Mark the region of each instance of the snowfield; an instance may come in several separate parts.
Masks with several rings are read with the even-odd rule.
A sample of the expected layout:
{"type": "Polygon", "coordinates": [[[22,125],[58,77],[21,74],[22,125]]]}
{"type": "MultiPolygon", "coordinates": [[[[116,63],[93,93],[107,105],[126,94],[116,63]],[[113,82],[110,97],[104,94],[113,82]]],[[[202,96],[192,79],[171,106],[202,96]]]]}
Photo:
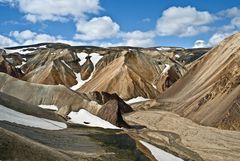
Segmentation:
{"type": "Polygon", "coordinates": [[[124,103],[131,104],[144,101],[151,100],[140,96],[139,97],[133,98],[127,101],[124,101],[126,102],[124,103]]]}
{"type": "Polygon", "coordinates": [[[69,121],[70,123],[74,123],[88,126],[93,127],[99,127],[107,129],[120,129],[120,128],[100,118],[94,115],[83,109],[81,109],[77,112],[71,112],[67,115],[71,118],[69,121]]]}
{"type": "Polygon", "coordinates": [[[156,159],[156,160],[161,161],[183,161],[182,159],[175,156],[160,149],[148,143],[141,140],[140,139],[140,143],[144,145],[145,147],[149,149],[152,154],[156,159]]]}
{"type": "Polygon", "coordinates": [[[16,111],[13,110],[6,107],[2,105],[0,105],[0,120],[2,121],[6,121],[10,122],[27,126],[39,128],[49,130],[58,130],[67,128],[67,125],[64,123],[47,119],[37,117],[29,115],[16,111]]]}

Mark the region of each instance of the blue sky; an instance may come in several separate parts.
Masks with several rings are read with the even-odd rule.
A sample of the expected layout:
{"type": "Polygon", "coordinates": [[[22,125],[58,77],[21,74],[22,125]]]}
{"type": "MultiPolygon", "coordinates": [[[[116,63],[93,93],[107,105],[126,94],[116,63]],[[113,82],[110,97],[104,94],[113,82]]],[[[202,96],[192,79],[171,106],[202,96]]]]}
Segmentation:
{"type": "Polygon", "coordinates": [[[0,47],[6,46],[23,45],[44,42],[61,42],[76,45],[118,46],[118,45],[150,47],[151,46],[179,46],[188,48],[195,47],[210,47],[216,45],[224,38],[240,30],[240,0],[173,0],[169,1],[163,0],[0,0],[0,47]]]}

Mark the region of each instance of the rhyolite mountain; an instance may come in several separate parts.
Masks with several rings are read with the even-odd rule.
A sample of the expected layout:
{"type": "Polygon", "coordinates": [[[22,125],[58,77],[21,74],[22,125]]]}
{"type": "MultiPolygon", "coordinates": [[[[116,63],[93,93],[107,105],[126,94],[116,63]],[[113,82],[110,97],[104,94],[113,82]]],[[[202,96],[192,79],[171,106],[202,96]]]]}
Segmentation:
{"type": "Polygon", "coordinates": [[[91,46],[74,46],[58,43],[45,43],[26,46],[10,47],[0,50],[0,110],[11,110],[43,119],[61,122],[67,125],[66,129],[54,131],[33,127],[26,126],[6,120],[0,120],[0,137],[0,150],[8,155],[0,154],[0,160],[25,160],[31,160],[35,155],[35,160],[84,160],[156,160],[153,153],[141,141],[147,142],[166,152],[174,155],[178,160],[211,161],[228,161],[237,160],[240,156],[240,101],[240,40],[240,32],[227,38],[214,48],[185,49],[180,47],[155,47],[147,48],[123,46],[106,48],[91,46]],[[115,130],[108,130],[90,127],[92,121],[85,117],[93,117],[82,110],[86,110],[100,119],[116,126],[115,130]],[[55,106],[56,110],[42,109],[41,106],[55,106]],[[21,150],[27,147],[27,151],[19,152],[19,148],[13,146],[15,142],[21,150]],[[71,122],[73,118],[79,120],[83,119],[83,123],[71,122]],[[27,152],[32,153],[31,157],[27,157],[27,152]],[[41,156],[36,152],[39,148],[41,156]]]}

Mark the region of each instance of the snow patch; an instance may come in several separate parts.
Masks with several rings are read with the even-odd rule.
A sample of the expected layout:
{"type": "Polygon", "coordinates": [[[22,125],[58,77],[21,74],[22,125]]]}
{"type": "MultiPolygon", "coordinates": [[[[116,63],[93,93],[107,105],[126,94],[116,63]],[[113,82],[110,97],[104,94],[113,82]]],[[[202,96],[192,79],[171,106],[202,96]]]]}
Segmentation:
{"type": "Polygon", "coordinates": [[[75,75],[77,79],[76,79],[78,83],[75,85],[71,87],[70,88],[75,91],[76,90],[78,89],[83,85],[90,80],[91,80],[93,74],[91,74],[91,76],[86,80],[82,80],[81,77],[80,73],[75,73],[75,75]]]}
{"type": "Polygon", "coordinates": [[[124,102],[128,103],[126,104],[131,104],[144,101],[151,100],[140,96],[135,98],[134,98],[124,102]]]}
{"type": "Polygon", "coordinates": [[[178,54],[175,55],[176,58],[180,58],[180,55],[178,54]]]}
{"type": "Polygon", "coordinates": [[[161,161],[183,161],[183,159],[177,157],[169,153],[165,152],[165,151],[158,148],[148,143],[141,140],[140,139],[140,143],[144,145],[145,147],[149,149],[152,154],[156,159],[156,160],[161,161]]]}
{"type": "Polygon", "coordinates": [[[80,60],[80,65],[83,65],[85,63],[86,59],[85,59],[88,55],[92,57],[90,59],[94,65],[94,68],[97,63],[103,56],[101,56],[101,55],[97,53],[93,53],[89,54],[83,52],[81,53],[77,53],[77,55],[80,60]]]}
{"type": "Polygon", "coordinates": [[[166,64],[165,63],[165,67],[162,73],[164,74],[168,74],[168,72],[170,69],[170,65],[166,64]]]}
{"type": "Polygon", "coordinates": [[[94,67],[95,67],[98,62],[103,56],[99,55],[101,54],[96,53],[93,53],[89,55],[92,56],[91,59],[92,63],[93,61],[94,67]]]}
{"type": "Polygon", "coordinates": [[[94,115],[83,109],[81,109],[77,112],[71,112],[67,115],[71,118],[69,121],[69,122],[79,124],[88,126],[93,127],[99,127],[109,129],[120,129],[120,128],[94,115]]]}
{"type": "Polygon", "coordinates": [[[59,110],[57,109],[59,108],[55,105],[38,105],[40,108],[47,109],[55,111],[59,110]]]}
{"type": "Polygon", "coordinates": [[[20,65],[15,66],[16,68],[20,68],[25,64],[27,63],[23,61],[22,60],[22,64],[20,65]]]}
{"type": "MultiPolygon", "coordinates": [[[[91,80],[94,70],[91,74],[91,76],[86,80],[82,80],[81,77],[80,73],[75,73],[75,75],[77,79],[76,79],[78,83],[70,88],[73,90],[77,90],[78,89],[84,84],[90,80],[91,80]]],[[[89,55],[93,57],[90,58],[92,62],[94,65],[94,69],[95,71],[95,66],[97,63],[103,56],[102,56],[97,53],[93,53],[89,54],[89,55]]],[[[85,59],[88,55],[87,53],[83,53],[84,52],[80,53],[77,53],[77,55],[80,60],[79,64],[82,65],[85,63],[86,59],[85,59]]]]}
{"type": "Polygon", "coordinates": [[[160,51],[165,50],[171,50],[171,48],[167,47],[158,47],[160,48],[155,48],[160,51]]]}
{"type": "Polygon", "coordinates": [[[86,59],[85,58],[89,55],[87,53],[81,52],[82,53],[77,53],[77,57],[80,59],[79,64],[82,65],[85,63],[86,59]]]}
{"type": "Polygon", "coordinates": [[[41,118],[30,115],[25,114],[8,108],[4,106],[0,105],[0,120],[5,121],[6,121],[10,122],[27,126],[40,128],[48,130],[58,130],[62,129],[67,128],[67,125],[64,123],[47,119],[43,118],[41,118]]]}
{"type": "Polygon", "coordinates": [[[21,49],[3,49],[5,50],[7,54],[16,53],[18,53],[24,55],[34,52],[34,51],[25,50],[28,48],[23,48],[21,49]]]}

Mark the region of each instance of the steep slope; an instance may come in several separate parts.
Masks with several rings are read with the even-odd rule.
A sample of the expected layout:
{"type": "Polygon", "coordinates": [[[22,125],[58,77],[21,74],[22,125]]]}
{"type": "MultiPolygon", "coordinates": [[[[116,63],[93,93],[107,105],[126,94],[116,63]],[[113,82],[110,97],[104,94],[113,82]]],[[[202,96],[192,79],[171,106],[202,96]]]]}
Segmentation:
{"type": "Polygon", "coordinates": [[[60,84],[67,86],[65,87],[70,87],[76,84],[77,84],[76,77],[75,75],[70,68],[61,61],[57,59],[58,60],[54,60],[42,66],[37,68],[25,75],[22,79],[29,82],[41,84],[57,85],[60,84]]]}
{"type": "Polygon", "coordinates": [[[21,73],[19,70],[14,67],[11,63],[7,61],[3,55],[0,55],[0,72],[3,72],[8,74],[14,77],[20,78],[22,74],[21,73]]]}
{"type": "Polygon", "coordinates": [[[236,129],[240,130],[240,82],[240,33],[238,33],[226,39],[219,45],[211,50],[190,69],[190,71],[160,97],[160,102],[164,102],[164,101],[177,103],[177,105],[173,106],[172,110],[183,116],[205,125],[214,126],[226,129],[236,129]]]}
{"type": "Polygon", "coordinates": [[[30,54],[33,56],[21,67],[21,70],[26,74],[37,68],[49,63],[50,62],[51,62],[54,60],[63,60],[64,64],[65,63],[76,72],[80,70],[80,65],[78,64],[79,60],[77,56],[71,51],[67,49],[63,49],[45,48],[47,49],[38,50],[30,54]]]}
{"type": "Polygon", "coordinates": [[[0,105],[2,105],[9,108],[10,109],[20,112],[25,114],[48,119],[63,122],[65,122],[64,118],[60,116],[54,112],[48,111],[33,105],[21,100],[14,97],[1,92],[0,93],[0,105]]]}
{"type": "Polygon", "coordinates": [[[91,58],[90,60],[91,56],[88,56],[85,58],[86,60],[82,66],[81,65],[80,71],[81,79],[83,80],[87,80],[91,75],[94,70],[94,65],[91,60],[91,58]]]}
{"type": "MultiPolygon", "coordinates": [[[[123,51],[106,55],[96,64],[96,70],[94,71],[92,79],[84,84],[78,91],[83,93],[95,91],[102,91],[110,93],[116,93],[122,98],[126,100],[139,96],[142,96],[146,98],[154,98],[158,95],[164,90],[172,84],[182,75],[176,72],[171,72],[178,76],[175,78],[167,74],[172,73],[168,71],[174,71],[174,65],[165,64],[154,59],[141,52],[131,50],[127,51],[123,51]]],[[[173,64],[169,59],[164,62],[168,62],[173,64]]]]}
{"type": "Polygon", "coordinates": [[[122,118],[121,113],[121,107],[116,104],[113,106],[114,110],[108,110],[107,106],[108,102],[104,105],[100,105],[95,102],[85,99],[75,92],[62,85],[43,85],[31,83],[19,80],[8,75],[0,72],[0,91],[9,95],[17,98],[31,104],[36,105],[57,105],[58,109],[57,113],[66,118],[68,114],[72,111],[77,112],[81,109],[85,109],[91,113],[98,116],[103,119],[108,121],[115,125],[127,125],[122,118]],[[118,117],[113,119],[112,120],[111,116],[118,117]],[[112,121],[121,121],[119,122],[110,122],[112,121]],[[104,113],[101,111],[109,111],[104,113]]]}

